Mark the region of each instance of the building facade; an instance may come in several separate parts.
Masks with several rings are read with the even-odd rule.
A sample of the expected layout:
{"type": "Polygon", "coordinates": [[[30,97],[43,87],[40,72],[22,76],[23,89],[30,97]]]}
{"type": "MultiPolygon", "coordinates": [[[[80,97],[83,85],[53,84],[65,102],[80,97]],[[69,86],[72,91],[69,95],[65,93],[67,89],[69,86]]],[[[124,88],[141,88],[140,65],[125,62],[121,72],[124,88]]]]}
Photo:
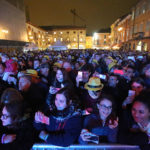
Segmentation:
{"type": "Polygon", "coordinates": [[[35,26],[36,25],[32,25],[31,23],[26,23],[26,27],[28,38],[28,42],[30,43],[29,46],[30,49],[38,49],[43,50],[49,47],[50,45],[51,47],[50,42],[52,40],[52,36],[48,34],[48,32],[40,28],[35,26]]]}
{"type": "Polygon", "coordinates": [[[86,27],[70,26],[42,26],[44,27],[40,27],[42,28],[48,32],[51,36],[50,43],[51,45],[55,45],[56,42],[59,41],[64,45],[66,45],[68,49],[85,49],[86,47],[86,27]]]}
{"type": "Polygon", "coordinates": [[[118,46],[118,49],[122,47],[123,49],[128,50],[146,51],[150,51],[150,0],[140,0],[131,10],[131,14],[129,14],[125,16],[122,18],[117,19],[111,26],[111,43],[113,49],[113,47],[117,48],[118,46]]]}
{"type": "Polygon", "coordinates": [[[140,0],[132,9],[132,14],[130,27],[131,27],[130,31],[130,35],[132,35],[129,42],[128,43],[128,47],[134,50],[143,51],[150,51],[150,0],[140,0]]]}
{"type": "Polygon", "coordinates": [[[92,48],[97,49],[110,49],[111,43],[111,34],[109,33],[94,33],[92,41],[92,48]]]}
{"type": "Polygon", "coordinates": [[[3,47],[7,46],[7,48],[10,47],[16,47],[25,45],[26,41],[27,43],[26,25],[26,21],[24,7],[24,1],[22,0],[0,0],[0,46],[3,47]]]}

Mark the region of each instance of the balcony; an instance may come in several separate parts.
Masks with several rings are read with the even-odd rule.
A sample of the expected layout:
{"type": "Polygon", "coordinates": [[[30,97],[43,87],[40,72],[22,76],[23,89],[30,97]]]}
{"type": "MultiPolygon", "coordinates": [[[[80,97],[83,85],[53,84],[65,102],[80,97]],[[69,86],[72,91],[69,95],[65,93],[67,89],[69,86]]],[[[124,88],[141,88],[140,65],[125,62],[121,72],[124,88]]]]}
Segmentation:
{"type": "Polygon", "coordinates": [[[138,33],[134,33],[133,36],[134,39],[142,39],[143,38],[145,33],[143,32],[136,32],[138,33]]]}

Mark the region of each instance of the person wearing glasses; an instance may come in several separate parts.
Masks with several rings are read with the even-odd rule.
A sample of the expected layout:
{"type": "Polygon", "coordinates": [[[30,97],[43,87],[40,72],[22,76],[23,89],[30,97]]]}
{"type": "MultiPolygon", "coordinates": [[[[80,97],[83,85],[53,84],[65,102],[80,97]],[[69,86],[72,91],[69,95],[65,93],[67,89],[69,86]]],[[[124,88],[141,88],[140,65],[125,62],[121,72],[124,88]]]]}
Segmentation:
{"type": "Polygon", "coordinates": [[[103,95],[99,100],[99,101],[97,104],[97,105],[99,112],[100,113],[96,114],[93,113],[85,117],[83,128],[82,130],[79,138],[79,142],[80,144],[97,143],[95,144],[102,143],[115,143],[117,140],[118,121],[118,118],[115,116],[114,111],[114,102],[111,96],[107,95],[103,95]]]}
{"type": "Polygon", "coordinates": [[[0,150],[29,150],[31,149],[34,142],[35,136],[34,136],[35,134],[32,121],[28,115],[24,113],[24,106],[22,102],[23,101],[19,101],[15,100],[17,101],[12,101],[8,103],[3,103],[1,107],[2,108],[1,113],[1,118],[2,126],[0,132],[0,150]]]}

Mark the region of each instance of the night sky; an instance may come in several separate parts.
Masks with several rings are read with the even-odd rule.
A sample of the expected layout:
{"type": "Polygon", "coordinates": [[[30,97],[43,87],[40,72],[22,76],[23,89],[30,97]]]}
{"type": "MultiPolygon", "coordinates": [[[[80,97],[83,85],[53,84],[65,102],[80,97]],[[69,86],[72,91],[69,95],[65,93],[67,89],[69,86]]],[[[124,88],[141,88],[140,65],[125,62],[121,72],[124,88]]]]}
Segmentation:
{"type": "Polygon", "coordinates": [[[121,16],[125,15],[126,14],[131,10],[132,6],[137,3],[138,0],[24,0],[26,5],[28,8],[30,16],[30,22],[35,25],[39,26],[48,25],[73,25],[73,16],[70,12],[71,9],[76,9],[76,13],[84,19],[86,21],[81,21],[81,20],[77,18],[76,21],[76,25],[85,25],[86,23],[87,29],[87,34],[91,34],[103,28],[111,27],[109,26],[117,19],[121,16]]]}

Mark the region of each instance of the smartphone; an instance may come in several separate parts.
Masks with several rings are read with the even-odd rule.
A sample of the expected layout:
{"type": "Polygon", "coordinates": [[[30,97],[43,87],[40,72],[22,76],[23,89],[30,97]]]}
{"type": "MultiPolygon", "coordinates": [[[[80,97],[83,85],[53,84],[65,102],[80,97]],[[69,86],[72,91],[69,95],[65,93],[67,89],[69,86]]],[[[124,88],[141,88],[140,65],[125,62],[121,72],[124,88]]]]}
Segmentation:
{"type": "Polygon", "coordinates": [[[137,59],[143,59],[143,56],[138,56],[137,59]]]}
{"type": "Polygon", "coordinates": [[[83,77],[83,73],[80,71],[78,71],[78,77],[81,78],[83,77]]]}
{"type": "Polygon", "coordinates": [[[124,71],[122,70],[114,70],[114,74],[124,75],[124,71]]]}
{"type": "Polygon", "coordinates": [[[106,75],[101,74],[100,73],[99,78],[105,80],[106,79],[106,75]]]}
{"type": "Polygon", "coordinates": [[[42,122],[43,123],[47,125],[49,125],[49,117],[45,116],[44,115],[42,122]]]}
{"type": "Polygon", "coordinates": [[[99,136],[98,136],[94,135],[96,136],[91,136],[88,140],[94,143],[98,144],[99,142],[99,136]]]}
{"type": "Polygon", "coordinates": [[[135,57],[133,56],[128,56],[128,59],[130,59],[134,61],[135,63],[135,57]]]}
{"type": "Polygon", "coordinates": [[[128,96],[134,96],[135,95],[135,91],[131,90],[128,91],[128,96]]]}

